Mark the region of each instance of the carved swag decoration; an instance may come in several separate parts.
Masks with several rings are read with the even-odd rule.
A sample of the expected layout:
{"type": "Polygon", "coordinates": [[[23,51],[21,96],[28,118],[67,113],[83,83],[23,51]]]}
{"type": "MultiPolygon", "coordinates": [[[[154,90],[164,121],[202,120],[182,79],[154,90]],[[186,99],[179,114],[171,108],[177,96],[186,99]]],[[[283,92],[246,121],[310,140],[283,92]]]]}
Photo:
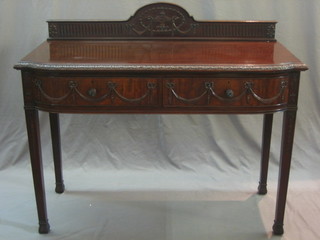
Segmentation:
{"type": "MultiPolygon", "coordinates": [[[[245,82],[243,91],[239,95],[235,96],[232,89],[226,89],[225,96],[219,96],[214,90],[214,82],[204,82],[204,92],[198,96],[194,98],[187,99],[182,97],[174,90],[175,84],[174,82],[167,82],[166,86],[170,91],[172,95],[171,96],[170,102],[172,102],[172,97],[174,97],[178,100],[185,103],[190,104],[195,103],[205,97],[208,99],[207,104],[209,105],[213,96],[220,101],[225,102],[231,102],[240,101],[246,95],[248,105],[250,97],[251,96],[258,101],[263,104],[269,104],[275,101],[280,98],[284,101],[284,92],[287,85],[287,81],[280,81],[279,92],[274,96],[270,98],[264,98],[260,96],[254,91],[252,82],[245,82]]],[[[153,90],[158,86],[154,83],[148,82],[146,86],[146,90],[145,94],[140,97],[136,98],[127,98],[117,91],[117,84],[113,82],[107,82],[107,92],[103,95],[97,98],[97,91],[95,88],[91,88],[85,93],[80,92],[78,88],[78,81],[69,81],[68,84],[69,91],[64,95],[59,97],[49,96],[42,87],[42,81],[39,79],[35,79],[34,83],[38,90],[41,95],[49,101],[57,103],[62,101],[73,95],[73,97],[76,95],[86,101],[91,102],[101,102],[110,97],[112,104],[116,96],[124,102],[133,103],[138,103],[151,96],[153,90]]]]}
{"type": "Polygon", "coordinates": [[[119,93],[117,89],[117,83],[111,82],[111,81],[106,83],[107,88],[107,92],[101,96],[97,98],[97,89],[93,88],[88,89],[87,93],[82,93],[78,88],[78,81],[68,81],[68,85],[69,91],[62,96],[58,97],[53,96],[49,96],[42,87],[42,81],[39,79],[34,79],[34,83],[38,90],[41,95],[46,99],[52,102],[57,103],[61,102],[71,96],[75,99],[75,96],[78,96],[84,100],[88,102],[101,102],[109,98],[113,104],[115,97],[117,97],[125,102],[132,103],[138,103],[144,100],[152,95],[152,91],[156,88],[156,83],[148,82],[146,86],[147,90],[145,94],[140,97],[136,98],[128,98],[119,93]]]}
{"type": "Polygon", "coordinates": [[[255,92],[253,88],[254,84],[251,82],[245,82],[243,91],[239,95],[235,96],[232,89],[226,89],[223,97],[219,95],[214,91],[214,82],[205,82],[204,85],[205,89],[202,94],[196,97],[187,99],[178,95],[178,93],[174,90],[175,82],[167,82],[167,88],[169,88],[172,95],[171,96],[170,102],[172,102],[172,97],[173,97],[180,101],[184,103],[190,104],[195,103],[199,101],[206,96],[207,100],[207,104],[209,105],[211,101],[212,97],[214,97],[222,102],[233,102],[240,101],[246,95],[247,104],[249,104],[250,96],[251,96],[258,101],[263,104],[269,104],[275,101],[280,98],[283,102],[284,98],[284,91],[287,86],[287,81],[280,81],[279,92],[274,96],[270,98],[264,98],[260,96],[255,92]]]}

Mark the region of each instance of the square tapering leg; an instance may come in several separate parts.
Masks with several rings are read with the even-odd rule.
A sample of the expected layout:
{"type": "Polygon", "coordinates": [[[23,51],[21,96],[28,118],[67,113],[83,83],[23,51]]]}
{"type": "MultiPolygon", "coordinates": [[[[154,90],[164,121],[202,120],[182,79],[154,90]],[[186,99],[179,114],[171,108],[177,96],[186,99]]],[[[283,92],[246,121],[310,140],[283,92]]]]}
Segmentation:
{"type": "Polygon", "coordinates": [[[59,115],[56,113],[49,113],[50,123],[51,133],[52,143],[53,155],[55,172],[56,186],[55,191],[58,193],[63,193],[65,189],[63,178],[62,170],[62,166],[61,145],[60,132],[59,115]]]}
{"type": "Polygon", "coordinates": [[[296,116],[296,110],[289,110],[284,112],[283,120],[281,152],[280,161],[279,177],[277,199],[276,206],[275,219],[273,227],[273,233],[276,235],[282,235],[284,232],[283,226],[286,200],[288,185],[290,169],[292,153],[294,135],[296,116]]]}
{"type": "Polygon", "coordinates": [[[39,223],[39,233],[48,233],[50,230],[50,226],[48,222],[47,215],[46,202],[44,181],[43,174],[42,157],[41,148],[40,135],[39,122],[38,111],[34,109],[25,109],[26,122],[28,135],[29,147],[34,185],[37,208],[39,223]]]}
{"type": "Polygon", "coordinates": [[[273,114],[265,114],[264,116],[263,127],[262,146],[261,161],[260,178],[258,190],[258,194],[263,195],[267,193],[267,183],[268,169],[270,152],[271,138],[272,130],[273,118],[273,114]]]}

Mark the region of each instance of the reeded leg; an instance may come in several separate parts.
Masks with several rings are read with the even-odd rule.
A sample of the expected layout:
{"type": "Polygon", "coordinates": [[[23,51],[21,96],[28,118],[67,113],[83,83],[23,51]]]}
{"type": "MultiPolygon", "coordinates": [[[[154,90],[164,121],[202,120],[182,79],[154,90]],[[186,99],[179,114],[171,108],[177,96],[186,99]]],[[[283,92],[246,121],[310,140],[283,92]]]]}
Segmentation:
{"type": "Polygon", "coordinates": [[[56,185],[55,189],[56,193],[63,193],[65,189],[64,183],[63,180],[62,168],[61,153],[61,143],[60,134],[59,115],[56,113],[49,113],[50,121],[51,132],[52,142],[53,155],[55,172],[56,185]]]}
{"type": "Polygon", "coordinates": [[[47,215],[46,203],[44,182],[43,175],[42,157],[41,150],[40,134],[39,125],[38,111],[34,109],[25,109],[26,123],[28,135],[31,164],[33,176],[34,185],[38,216],[39,222],[39,233],[48,233],[50,230],[50,226],[48,222],[47,215]]]}
{"type": "Polygon", "coordinates": [[[286,200],[288,185],[291,161],[292,152],[294,135],[296,115],[296,110],[289,110],[284,113],[283,119],[282,134],[282,140],[280,162],[279,177],[277,199],[275,217],[273,228],[273,233],[276,235],[282,235],[284,232],[283,225],[285,209],[286,200]]]}
{"type": "Polygon", "coordinates": [[[267,193],[267,182],[268,170],[269,160],[270,150],[271,138],[273,119],[273,114],[265,114],[264,117],[263,127],[262,146],[261,163],[260,176],[260,180],[258,188],[258,194],[263,195],[267,193]]]}

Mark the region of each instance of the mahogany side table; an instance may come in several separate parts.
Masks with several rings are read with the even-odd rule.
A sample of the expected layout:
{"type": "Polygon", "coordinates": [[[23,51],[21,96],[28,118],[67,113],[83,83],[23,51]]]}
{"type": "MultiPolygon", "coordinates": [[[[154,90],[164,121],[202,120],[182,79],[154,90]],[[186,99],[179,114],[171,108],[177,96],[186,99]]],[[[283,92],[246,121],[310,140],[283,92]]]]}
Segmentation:
{"type": "Polygon", "coordinates": [[[49,112],[51,129],[56,181],[56,192],[61,194],[64,190],[62,172],[59,121],[59,113],[131,113],[154,114],[172,113],[189,114],[264,114],[260,180],[258,190],[258,194],[266,194],[268,166],[273,116],[275,112],[283,111],[282,143],[281,148],[279,180],[273,233],[279,235],[283,234],[283,224],[296,119],[300,72],[307,70],[307,66],[302,63],[275,39],[275,22],[247,21],[196,21],[182,8],[176,5],[167,3],[157,3],[144,6],[126,21],[48,21],[49,37],[46,41],[15,65],[16,69],[21,70],[26,121],[39,224],[39,233],[48,233],[50,229],[47,216],[41,149],[38,110],[49,112]]]}

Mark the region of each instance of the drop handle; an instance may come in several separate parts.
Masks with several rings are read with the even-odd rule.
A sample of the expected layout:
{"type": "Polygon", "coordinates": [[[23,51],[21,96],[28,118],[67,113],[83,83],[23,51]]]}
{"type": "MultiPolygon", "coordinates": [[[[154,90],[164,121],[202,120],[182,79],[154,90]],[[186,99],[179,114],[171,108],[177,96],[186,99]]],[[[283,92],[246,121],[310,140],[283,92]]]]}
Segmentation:
{"type": "Polygon", "coordinates": [[[90,88],[92,89],[89,89],[87,93],[88,93],[89,96],[94,97],[96,96],[97,92],[98,91],[94,88],[90,88]]]}
{"type": "Polygon", "coordinates": [[[225,92],[226,96],[229,98],[230,98],[234,97],[234,93],[233,90],[229,89],[228,88],[225,92]]]}

